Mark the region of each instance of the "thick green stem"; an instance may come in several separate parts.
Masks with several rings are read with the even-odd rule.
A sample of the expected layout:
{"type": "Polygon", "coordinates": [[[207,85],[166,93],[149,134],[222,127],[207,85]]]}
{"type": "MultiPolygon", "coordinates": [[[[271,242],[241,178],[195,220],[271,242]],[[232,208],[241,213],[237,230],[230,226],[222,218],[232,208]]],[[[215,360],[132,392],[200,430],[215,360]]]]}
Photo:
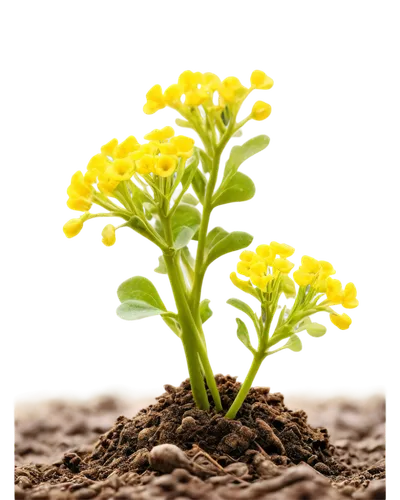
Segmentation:
{"type": "Polygon", "coordinates": [[[209,403],[203,377],[201,370],[198,352],[198,343],[195,335],[193,335],[193,329],[191,313],[186,301],[186,297],[182,282],[177,271],[178,264],[173,256],[164,253],[164,258],[178,311],[179,320],[182,330],[181,339],[184,347],[188,368],[193,396],[197,406],[201,409],[205,410],[209,410],[209,403]]]}
{"type": "Polygon", "coordinates": [[[245,399],[253,383],[255,377],[262,363],[264,356],[257,353],[254,357],[252,364],[248,373],[233,403],[226,414],[225,418],[231,419],[235,418],[245,399]]]}

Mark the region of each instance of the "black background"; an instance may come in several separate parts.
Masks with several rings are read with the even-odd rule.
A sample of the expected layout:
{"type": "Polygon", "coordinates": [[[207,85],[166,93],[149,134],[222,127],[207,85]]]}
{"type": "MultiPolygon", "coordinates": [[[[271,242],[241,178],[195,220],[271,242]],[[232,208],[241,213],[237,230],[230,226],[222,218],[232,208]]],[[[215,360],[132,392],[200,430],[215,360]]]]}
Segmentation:
{"type": "MultiPolygon", "coordinates": [[[[369,295],[372,291],[369,257],[368,207],[365,189],[357,179],[355,169],[345,152],[338,152],[339,133],[332,129],[328,115],[325,121],[329,140],[322,140],[320,119],[324,116],[325,102],[317,91],[306,92],[295,83],[296,76],[279,64],[273,64],[273,71],[281,71],[281,97],[273,98],[274,103],[281,103],[281,121],[273,121],[273,135],[281,136],[281,145],[273,145],[273,152],[257,163],[255,175],[265,175],[265,199],[257,202],[257,209],[235,207],[225,209],[225,215],[216,222],[257,224],[257,239],[262,239],[264,231],[280,231],[281,239],[296,240],[298,247],[321,248],[321,255],[334,255],[345,267],[345,279],[361,279],[361,295],[369,295]],[[315,99],[319,110],[314,121],[315,99]]],[[[45,325],[41,334],[26,340],[22,349],[33,350],[37,353],[34,372],[48,374],[49,380],[82,380],[99,381],[118,376],[123,381],[135,384],[158,384],[160,375],[170,373],[182,378],[184,371],[183,361],[175,360],[175,345],[169,345],[159,332],[159,322],[153,321],[153,329],[139,330],[121,329],[118,321],[111,320],[111,280],[120,280],[120,271],[141,272],[145,263],[151,264],[151,249],[144,248],[141,241],[128,240],[127,234],[120,233],[120,249],[114,249],[112,257],[104,257],[104,250],[96,247],[96,225],[90,224],[88,241],[73,241],[73,249],[65,249],[62,240],[52,242],[50,287],[47,302],[45,325]]],[[[57,161],[55,185],[60,186],[63,182],[64,168],[74,166],[96,148],[96,136],[110,135],[112,127],[152,127],[152,120],[135,120],[135,87],[143,87],[143,80],[167,79],[167,71],[176,71],[175,62],[148,68],[138,66],[134,74],[129,74],[129,88],[119,93],[113,82],[100,80],[99,76],[73,79],[69,88],[62,91],[59,96],[63,111],[60,117],[60,130],[65,129],[65,152],[57,161]]],[[[372,369],[366,373],[382,373],[384,360],[373,344],[373,313],[361,313],[361,328],[354,329],[351,337],[330,337],[328,345],[313,346],[312,352],[306,352],[304,361],[277,360],[265,374],[286,383],[322,382],[337,379],[363,382],[366,364],[372,369]]],[[[209,277],[209,294],[217,297],[216,329],[210,333],[216,335],[217,367],[247,366],[247,355],[231,342],[231,314],[223,312],[224,284],[223,267],[221,263],[209,277]]],[[[248,71],[247,63],[217,64],[217,72],[248,71]]],[[[54,201],[56,216],[64,213],[63,193],[58,188],[54,201]]],[[[370,298],[369,309],[375,306],[370,298]]]]}

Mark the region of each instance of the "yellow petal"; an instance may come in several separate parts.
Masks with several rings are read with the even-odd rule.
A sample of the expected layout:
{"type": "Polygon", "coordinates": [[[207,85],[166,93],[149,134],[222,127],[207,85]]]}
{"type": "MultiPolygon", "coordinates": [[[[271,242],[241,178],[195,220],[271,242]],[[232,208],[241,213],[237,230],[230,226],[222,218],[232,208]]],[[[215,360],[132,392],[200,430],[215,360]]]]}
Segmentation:
{"type": "Polygon", "coordinates": [[[101,147],[101,152],[105,155],[109,157],[113,157],[115,148],[116,148],[118,144],[118,140],[114,138],[106,144],[101,147]]]}
{"type": "Polygon", "coordinates": [[[170,140],[171,145],[172,144],[177,148],[178,152],[181,152],[186,153],[192,151],[194,144],[194,140],[188,137],[181,135],[174,137],[170,140]]]}
{"type": "Polygon", "coordinates": [[[341,282],[339,280],[333,279],[329,277],[327,280],[327,286],[326,293],[327,299],[331,302],[335,304],[341,304],[343,299],[344,295],[341,282]]]}
{"type": "Polygon", "coordinates": [[[318,273],[321,267],[319,261],[311,257],[307,256],[303,256],[301,260],[301,270],[306,273],[311,273],[315,274],[318,273]]]}
{"type": "Polygon", "coordinates": [[[133,152],[139,149],[140,147],[139,143],[138,142],[134,136],[129,136],[129,137],[116,147],[114,152],[115,158],[124,158],[129,155],[128,154],[133,152]]]}
{"type": "Polygon", "coordinates": [[[280,257],[285,258],[289,257],[294,254],[295,249],[292,247],[286,244],[282,243],[278,243],[274,241],[270,244],[271,247],[280,257]]]}
{"type": "Polygon", "coordinates": [[[269,77],[262,71],[258,70],[254,70],[251,76],[251,84],[257,89],[270,89],[273,85],[273,80],[269,77]]]}
{"type": "Polygon", "coordinates": [[[253,293],[254,291],[250,281],[245,281],[238,278],[235,272],[230,273],[230,278],[233,284],[240,289],[245,292],[249,293],[253,293]]]}
{"type": "Polygon", "coordinates": [[[288,274],[294,266],[295,265],[291,262],[283,258],[278,258],[274,260],[273,264],[272,264],[274,269],[284,274],[288,274]]]}
{"type": "Polygon", "coordinates": [[[332,323],[339,328],[339,329],[344,330],[348,329],[352,322],[351,318],[347,315],[343,313],[344,314],[340,315],[330,314],[330,318],[332,323]]]}
{"type": "Polygon", "coordinates": [[[343,307],[347,308],[348,309],[352,309],[358,306],[360,304],[359,303],[356,297],[357,293],[356,287],[355,287],[353,283],[348,283],[345,288],[344,291],[344,295],[342,303],[343,307]]]}
{"type": "Polygon", "coordinates": [[[276,256],[276,252],[275,251],[270,245],[264,245],[259,245],[256,249],[256,253],[262,258],[263,258],[268,265],[272,265],[273,262],[276,256]]]}
{"type": "Polygon", "coordinates": [[[293,278],[296,283],[300,286],[306,286],[310,285],[313,281],[315,277],[313,274],[308,273],[298,270],[293,273],[293,278]]]}

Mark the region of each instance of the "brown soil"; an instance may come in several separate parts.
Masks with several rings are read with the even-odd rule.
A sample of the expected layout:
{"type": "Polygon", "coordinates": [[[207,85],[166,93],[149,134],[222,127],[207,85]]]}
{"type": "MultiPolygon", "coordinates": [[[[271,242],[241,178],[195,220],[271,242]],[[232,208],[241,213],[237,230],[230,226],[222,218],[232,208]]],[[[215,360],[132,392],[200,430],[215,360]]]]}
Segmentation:
{"type": "MultiPolygon", "coordinates": [[[[314,428],[309,423],[305,411],[287,409],[280,394],[271,394],[267,388],[252,388],[235,422],[213,412],[203,412],[195,408],[188,380],[179,387],[165,386],[166,392],[157,399],[157,403],[139,411],[132,419],[120,416],[110,429],[110,419],[119,413],[129,413],[131,409],[112,399],[81,406],[60,404],[51,406],[39,416],[23,416],[16,421],[16,498],[27,500],[73,500],[93,498],[97,500],[196,499],[212,500],[237,499],[295,500],[352,498],[368,500],[385,498],[384,426],[385,422],[385,406],[382,397],[365,403],[334,402],[309,405],[311,420],[329,426],[333,441],[325,427],[314,428]]],[[[228,408],[240,386],[233,377],[216,376],[224,407],[228,408]]]]}

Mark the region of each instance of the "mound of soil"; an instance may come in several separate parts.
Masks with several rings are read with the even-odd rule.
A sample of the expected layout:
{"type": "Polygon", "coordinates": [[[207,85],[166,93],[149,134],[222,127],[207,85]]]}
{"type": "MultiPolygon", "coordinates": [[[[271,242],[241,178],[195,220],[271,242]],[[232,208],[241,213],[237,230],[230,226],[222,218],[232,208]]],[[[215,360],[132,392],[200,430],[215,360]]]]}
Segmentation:
{"type": "MultiPolygon", "coordinates": [[[[281,394],[271,394],[267,388],[252,388],[235,421],[227,420],[219,413],[199,411],[194,404],[189,383],[185,381],[180,387],[165,386],[166,392],[153,404],[141,410],[131,419],[120,416],[114,425],[98,439],[94,446],[89,444],[96,431],[104,432],[105,422],[103,415],[103,430],[96,418],[100,418],[93,409],[76,421],[71,416],[71,408],[62,439],[62,418],[53,420],[53,431],[48,429],[48,419],[17,423],[16,442],[16,499],[65,500],[92,498],[97,500],[196,499],[258,499],[275,500],[340,499],[347,498],[362,499],[385,498],[383,479],[385,475],[384,454],[384,401],[377,402],[367,420],[365,412],[353,405],[336,405],[335,412],[324,412],[324,406],[317,410],[336,431],[336,447],[331,444],[326,427],[315,428],[309,425],[305,411],[287,409],[281,394]],[[71,448],[58,459],[54,457],[54,446],[58,452],[71,448]],[[58,435],[58,445],[48,437],[58,435]],[[36,464],[22,465],[28,459],[34,460],[36,464]],[[35,428],[37,432],[36,448],[34,440],[35,428]],[[50,460],[44,459],[46,449],[50,460]]],[[[241,386],[234,377],[216,376],[224,409],[229,407],[241,386]]],[[[110,408],[105,405],[105,415],[110,414],[110,408]]]]}

